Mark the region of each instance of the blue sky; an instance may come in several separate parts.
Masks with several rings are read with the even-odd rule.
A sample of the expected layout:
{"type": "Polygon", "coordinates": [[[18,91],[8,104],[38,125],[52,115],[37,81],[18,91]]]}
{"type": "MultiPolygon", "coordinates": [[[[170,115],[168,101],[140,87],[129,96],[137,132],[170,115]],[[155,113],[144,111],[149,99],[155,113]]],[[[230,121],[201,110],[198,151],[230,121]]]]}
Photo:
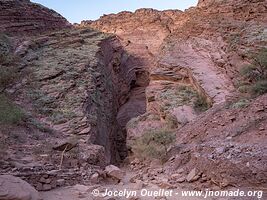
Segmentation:
{"type": "Polygon", "coordinates": [[[78,23],[83,20],[87,20],[92,19],[92,20],[97,19],[104,14],[117,13],[121,11],[133,11],[139,8],[154,8],[159,10],[172,9],[178,9],[183,10],[192,6],[196,6],[198,0],[32,0],[32,2],[36,2],[53,9],[58,12],[66,18],[72,23],[76,22],[78,23]]]}

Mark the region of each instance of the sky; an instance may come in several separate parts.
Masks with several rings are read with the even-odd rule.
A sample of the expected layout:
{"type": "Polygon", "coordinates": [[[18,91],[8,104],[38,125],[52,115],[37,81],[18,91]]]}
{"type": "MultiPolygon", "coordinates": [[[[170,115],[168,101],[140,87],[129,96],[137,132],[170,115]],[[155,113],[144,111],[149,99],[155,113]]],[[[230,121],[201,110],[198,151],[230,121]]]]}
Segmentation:
{"type": "Polygon", "coordinates": [[[134,11],[140,8],[152,8],[160,10],[171,9],[176,9],[183,10],[188,8],[192,6],[196,6],[198,0],[30,0],[33,2],[39,3],[43,5],[56,11],[68,19],[69,22],[74,23],[79,23],[83,20],[93,20],[97,19],[104,14],[117,13],[121,11],[134,11]]]}

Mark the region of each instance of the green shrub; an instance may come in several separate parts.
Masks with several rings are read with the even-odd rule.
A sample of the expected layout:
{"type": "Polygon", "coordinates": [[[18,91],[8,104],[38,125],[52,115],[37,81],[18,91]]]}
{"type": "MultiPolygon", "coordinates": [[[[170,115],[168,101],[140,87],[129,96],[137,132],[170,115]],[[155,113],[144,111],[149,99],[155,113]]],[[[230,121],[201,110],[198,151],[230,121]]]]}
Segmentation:
{"type": "Polygon", "coordinates": [[[2,91],[16,80],[18,76],[17,72],[15,67],[4,66],[0,65],[0,92],[2,91]]]}
{"type": "Polygon", "coordinates": [[[210,106],[208,102],[207,101],[206,97],[204,95],[198,94],[195,100],[194,101],[194,108],[196,111],[203,112],[209,109],[210,106]]]}
{"type": "Polygon", "coordinates": [[[251,86],[251,90],[252,94],[257,96],[260,95],[267,93],[267,80],[260,80],[258,81],[251,86]]]}
{"type": "Polygon", "coordinates": [[[10,51],[11,47],[9,38],[4,34],[0,33],[0,64],[4,64],[8,62],[9,62],[10,58],[10,51]]]}
{"type": "Polygon", "coordinates": [[[249,92],[253,95],[257,96],[262,94],[267,93],[267,48],[263,48],[265,49],[260,50],[258,54],[254,54],[250,56],[251,60],[252,60],[251,64],[244,67],[239,71],[241,75],[245,81],[243,82],[249,82],[250,84],[245,86],[247,87],[245,88],[239,88],[240,93],[241,92],[249,92]]]}
{"type": "Polygon", "coordinates": [[[8,151],[8,146],[6,142],[4,141],[6,140],[1,140],[0,143],[0,160],[4,160],[4,159],[8,158],[8,154],[7,149],[8,151]]]}
{"type": "Polygon", "coordinates": [[[267,71],[266,72],[267,68],[267,48],[262,48],[264,49],[261,49],[259,53],[255,55],[255,57],[253,63],[256,66],[260,67],[262,70],[263,72],[263,69],[265,73],[264,74],[266,79],[267,71]]]}
{"type": "Polygon", "coordinates": [[[248,85],[242,85],[238,87],[238,91],[242,93],[246,93],[249,92],[250,88],[250,86],[248,85]]]}
{"type": "Polygon", "coordinates": [[[246,99],[242,99],[234,103],[231,107],[236,109],[241,108],[247,107],[250,103],[250,101],[246,99]]]}
{"type": "Polygon", "coordinates": [[[43,132],[52,133],[53,131],[54,130],[47,125],[31,117],[28,117],[27,119],[27,123],[33,126],[39,130],[43,132]]]}
{"type": "Polygon", "coordinates": [[[153,158],[155,159],[159,159],[163,161],[167,154],[167,150],[170,146],[171,144],[175,142],[175,135],[172,131],[165,129],[161,129],[157,130],[151,130],[146,132],[139,138],[135,141],[132,147],[133,151],[135,155],[143,159],[149,159],[153,158]]]}
{"type": "Polygon", "coordinates": [[[165,119],[166,123],[166,126],[171,129],[175,129],[178,128],[178,122],[176,117],[170,114],[168,114],[165,119]]]}
{"type": "Polygon", "coordinates": [[[18,75],[16,65],[17,62],[19,61],[18,58],[13,55],[11,49],[11,43],[9,38],[5,35],[0,33],[0,92],[1,92],[8,86],[12,83],[14,82],[18,75]]]}
{"type": "Polygon", "coordinates": [[[50,120],[55,124],[61,124],[67,122],[67,121],[72,119],[76,117],[76,114],[73,112],[69,110],[63,109],[59,110],[54,110],[54,111],[50,117],[50,120]]]}
{"type": "Polygon", "coordinates": [[[5,95],[1,94],[0,97],[0,124],[17,124],[23,120],[24,116],[24,114],[20,108],[13,103],[12,103],[10,99],[8,99],[5,95]]]}
{"type": "Polygon", "coordinates": [[[179,86],[177,89],[176,95],[180,96],[181,99],[184,104],[186,102],[187,103],[191,101],[196,95],[197,94],[196,91],[194,91],[191,87],[185,86],[179,86]]]}
{"type": "Polygon", "coordinates": [[[256,81],[260,79],[261,78],[261,74],[260,73],[255,66],[251,65],[246,65],[248,66],[244,66],[240,71],[240,74],[246,79],[248,79],[252,81],[256,81]]]}

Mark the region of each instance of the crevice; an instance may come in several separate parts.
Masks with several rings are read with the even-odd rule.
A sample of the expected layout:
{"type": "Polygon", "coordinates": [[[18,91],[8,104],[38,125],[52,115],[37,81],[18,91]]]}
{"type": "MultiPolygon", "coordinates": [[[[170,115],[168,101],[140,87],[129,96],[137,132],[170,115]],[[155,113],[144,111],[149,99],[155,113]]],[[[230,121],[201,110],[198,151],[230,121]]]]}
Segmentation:
{"type": "Polygon", "coordinates": [[[95,69],[95,73],[101,74],[101,78],[95,79],[96,88],[91,90],[86,106],[87,117],[89,121],[91,121],[92,132],[91,143],[103,146],[105,150],[106,163],[118,163],[127,157],[127,152],[126,139],[127,135],[125,126],[129,120],[145,113],[146,111],[146,99],[145,90],[149,83],[149,73],[145,70],[141,68],[137,68],[137,63],[141,63],[143,61],[137,57],[129,55],[123,48],[119,41],[115,38],[110,38],[100,43],[101,50],[98,55],[99,59],[103,63],[98,63],[95,69]],[[95,120],[92,116],[96,116],[95,120]]]}

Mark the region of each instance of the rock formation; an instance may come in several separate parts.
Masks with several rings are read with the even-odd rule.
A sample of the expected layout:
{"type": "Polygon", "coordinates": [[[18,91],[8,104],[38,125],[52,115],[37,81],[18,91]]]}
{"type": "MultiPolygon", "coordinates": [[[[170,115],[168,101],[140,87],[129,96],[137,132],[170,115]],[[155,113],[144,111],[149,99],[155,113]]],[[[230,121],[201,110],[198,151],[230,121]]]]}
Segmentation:
{"type": "Polygon", "coordinates": [[[65,19],[53,11],[28,1],[9,0],[0,2],[0,29],[3,33],[0,37],[0,69],[3,74],[0,84],[0,103],[10,110],[0,110],[0,114],[13,113],[8,123],[0,117],[0,157],[0,174],[13,174],[26,180],[42,192],[66,185],[98,183],[110,176],[121,180],[126,173],[113,165],[103,170],[111,164],[118,164],[129,155],[130,162],[125,171],[132,169],[134,176],[125,180],[136,183],[137,188],[153,184],[161,188],[169,188],[181,186],[206,188],[219,187],[266,187],[266,117],[267,95],[251,96],[240,92],[242,76],[239,72],[244,66],[252,62],[251,55],[266,47],[266,7],[265,0],[239,1],[200,0],[197,7],[190,8],[183,12],[178,10],[159,11],[152,9],[140,9],[134,12],[123,12],[116,14],[106,15],[95,21],[84,21],[72,28],[65,19]],[[144,161],[131,158],[137,156],[138,141],[145,142],[140,148],[150,147],[149,152],[154,154],[154,160],[150,166],[144,161]],[[167,164],[159,167],[157,163],[159,159],[167,164]],[[148,145],[156,144],[156,150],[148,145]],[[19,106],[25,115],[18,111],[19,106]]]}
{"type": "Polygon", "coordinates": [[[38,33],[42,33],[55,30],[59,30],[71,26],[69,22],[59,14],[54,11],[43,6],[35,3],[31,3],[30,0],[0,0],[0,8],[1,12],[0,17],[0,31],[5,32],[11,35],[24,34],[38,33]]]}
{"type": "Polygon", "coordinates": [[[38,192],[31,186],[26,182],[16,177],[8,175],[1,175],[0,178],[0,186],[1,184],[0,191],[0,199],[3,200],[11,200],[9,199],[18,200],[40,200],[40,198],[38,192]]]}
{"type": "MultiPolygon", "coordinates": [[[[201,142],[196,137],[201,137],[203,141],[209,141],[209,136],[205,132],[213,135],[213,142],[223,145],[219,147],[224,149],[233,144],[232,140],[225,139],[232,137],[230,131],[239,131],[237,126],[248,127],[241,119],[233,129],[231,128],[235,122],[224,126],[225,130],[218,131],[220,125],[215,125],[216,131],[211,133],[206,126],[220,107],[226,102],[231,101],[240,95],[235,86],[240,77],[239,70],[247,63],[248,59],[246,52],[255,52],[266,46],[266,15],[266,7],[263,1],[199,1],[197,8],[191,8],[183,12],[177,10],[161,11],[150,9],[140,9],[133,13],[127,12],[103,16],[97,21],[82,22],[80,26],[88,26],[106,32],[118,35],[126,51],[138,59],[146,61],[144,66],[135,66],[136,71],[145,70],[149,75],[149,84],[146,88],[147,109],[145,114],[130,121],[127,126],[128,139],[135,139],[150,130],[164,127],[174,118],[178,123],[178,127],[185,126],[177,131],[177,146],[190,143],[206,146],[201,142]],[[204,97],[209,105],[213,105],[210,112],[199,116],[192,109],[192,102],[185,102],[179,93],[184,86],[192,88],[204,97]],[[229,135],[215,139],[215,133],[222,135],[223,131],[229,135]],[[184,108],[187,103],[190,108],[184,108]]],[[[173,162],[182,162],[178,167],[186,167],[190,171],[191,166],[198,166],[208,177],[222,185],[226,182],[232,184],[248,185],[250,180],[255,184],[263,184],[264,180],[257,176],[249,177],[253,166],[238,169],[231,164],[231,159],[236,160],[237,158],[227,159],[227,155],[223,158],[215,159],[215,163],[211,162],[210,169],[219,164],[221,170],[229,170],[229,174],[238,173],[248,178],[247,182],[240,176],[213,177],[213,174],[222,174],[222,171],[218,172],[206,170],[200,166],[206,167],[208,154],[200,158],[195,159],[193,155],[203,154],[202,150],[194,150],[193,154],[187,155],[182,161],[180,157],[187,147],[183,147],[181,153],[176,152],[178,161],[173,162]],[[206,161],[199,162],[202,158],[206,161]]],[[[259,157],[267,157],[263,146],[258,143],[257,147],[248,141],[241,139],[240,143],[236,144],[240,148],[244,145],[250,146],[254,155],[260,152],[259,157]]],[[[251,112],[248,123],[252,124],[257,115],[263,122],[266,117],[251,112]]],[[[246,156],[241,152],[240,162],[248,163],[246,156]]],[[[264,167],[264,161],[257,162],[257,155],[253,163],[264,167]]],[[[129,101],[127,107],[136,107],[129,101]]],[[[189,144],[188,149],[196,148],[189,144]]],[[[209,142],[207,149],[212,150],[209,142]]],[[[248,107],[253,111],[253,104],[248,107]]],[[[262,169],[255,173],[262,174],[262,169]]],[[[266,101],[265,97],[262,97],[262,102],[266,101]]],[[[243,110],[238,110],[240,116],[243,110]]],[[[246,128],[245,134],[250,134],[246,128]]],[[[221,114],[220,121],[224,121],[221,114]]],[[[257,128],[252,130],[258,132],[257,128]]]]}

